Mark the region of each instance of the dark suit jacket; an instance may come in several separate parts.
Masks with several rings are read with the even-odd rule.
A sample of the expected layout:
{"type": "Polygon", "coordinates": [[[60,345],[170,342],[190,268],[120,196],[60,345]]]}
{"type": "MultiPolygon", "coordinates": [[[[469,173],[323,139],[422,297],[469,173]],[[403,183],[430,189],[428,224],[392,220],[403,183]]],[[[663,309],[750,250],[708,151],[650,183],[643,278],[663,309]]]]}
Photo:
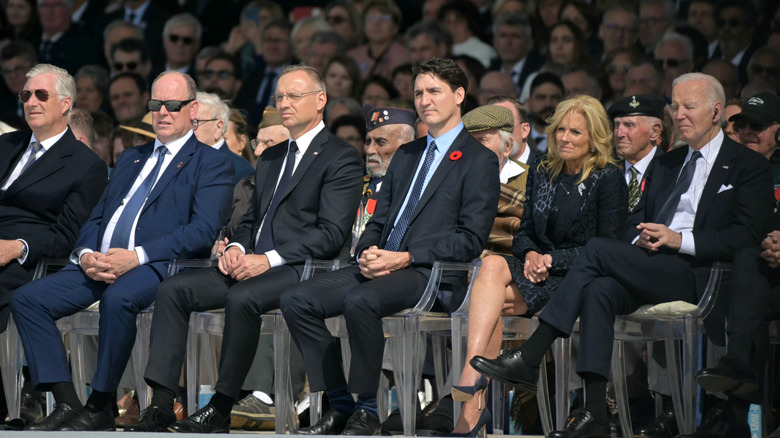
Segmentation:
{"type": "MultiPolygon", "coordinates": [[[[770,223],[773,201],[770,165],[767,159],[724,136],[724,141],[708,178],[697,209],[693,228],[696,256],[680,255],[694,265],[697,289],[700,295],[705,290],[711,264],[717,261],[730,262],[738,248],[758,245],[770,223]]],[[[629,219],[624,238],[630,242],[638,235],[637,225],[641,222],[654,222],[674,186],[688,151],[687,146],[666,153],[654,159],[647,171],[646,190],[636,209],[629,219]]],[[[724,294],[719,294],[719,298],[710,316],[705,322],[710,338],[717,343],[723,341],[723,320],[725,313],[721,305],[724,294]]]]}
{"type": "MultiPolygon", "coordinates": [[[[336,257],[349,233],[361,193],[362,183],[362,160],[357,150],[333,135],[325,128],[315,136],[298,165],[273,218],[273,233],[275,249],[288,265],[302,265],[307,258],[331,259],[336,257]]],[[[255,177],[256,185],[252,203],[241,224],[235,232],[232,241],[242,244],[245,249],[254,251],[255,238],[272,199],[288,148],[286,141],[265,150],[258,161],[255,177]]]]}
{"type": "MultiPolygon", "coordinates": [[[[141,20],[143,25],[144,39],[149,46],[153,65],[165,62],[165,56],[162,41],[162,34],[165,23],[172,15],[171,12],[152,1],[147,8],[141,20]]],[[[124,7],[122,7],[112,13],[107,15],[102,23],[100,37],[102,40],[102,31],[108,24],[117,19],[124,20],[124,7]]]]}
{"type": "MultiPolygon", "coordinates": [[[[18,287],[31,280],[37,262],[42,257],[65,258],[72,248],[80,228],[97,202],[106,184],[107,168],[97,155],[76,139],[69,128],[63,137],[45,153],[0,196],[0,239],[24,239],[29,245],[29,255],[23,267],[14,259],[0,270],[0,331],[4,330],[8,318],[7,306],[11,293],[18,287]]],[[[12,172],[15,165],[28,146],[32,133],[28,131],[18,131],[0,136],[0,182],[12,172]]]]}
{"type": "Polygon", "coordinates": [[[231,151],[225,141],[223,139],[222,145],[217,150],[227,155],[233,164],[234,168],[234,172],[233,185],[235,185],[244,178],[255,172],[255,169],[247,160],[231,151]]]}
{"type": "MultiPolygon", "coordinates": [[[[38,61],[42,63],[50,63],[65,69],[72,75],[75,75],[79,68],[85,65],[92,64],[104,65],[102,47],[97,40],[82,32],[78,26],[72,25],[53,45],[48,58],[39,53],[38,61]]],[[[42,33],[39,32],[31,37],[29,41],[38,52],[42,39],[42,33]]]]}
{"type": "MultiPolygon", "coordinates": [[[[568,223],[563,224],[568,231],[562,241],[553,241],[549,236],[549,218],[558,181],[551,183],[548,172],[542,167],[533,166],[528,177],[525,207],[520,227],[513,240],[513,255],[523,261],[527,252],[532,250],[542,254],[551,254],[553,261],[551,272],[555,275],[562,275],[570,268],[583,246],[593,237],[619,238],[627,218],[628,193],[621,170],[617,166],[609,165],[604,169],[590,174],[582,184],[583,188],[577,206],[576,214],[562,213],[558,216],[568,218],[568,223]]],[[[555,224],[559,229],[562,224],[555,224]]]]}
{"type": "MultiPolygon", "coordinates": [[[[524,63],[517,80],[517,85],[519,89],[523,88],[527,79],[530,74],[539,70],[544,64],[546,59],[535,49],[531,49],[527,55],[524,63]]],[[[491,65],[490,70],[500,70],[501,66],[501,60],[496,58],[491,65]]]]}
{"type": "MultiPolygon", "coordinates": [[[[149,263],[163,279],[167,277],[167,265],[172,258],[197,258],[208,256],[219,230],[227,220],[232,196],[233,167],[228,158],[222,153],[200,142],[192,135],[169,164],[156,183],[140,214],[135,231],[135,245],[143,247],[149,259],[149,263]]],[[[118,159],[109,184],[86,224],[82,228],[75,247],[99,250],[108,223],[154,150],[154,142],[125,150],[118,159]]]]}
{"type": "MultiPolygon", "coordinates": [[[[470,136],[466,129],[462,129],[438,166],[422,194],[409,225],[399,245],[399,251],[411,252],[413,259],[412,267],[428,276],[434,261],[455,262],[468,262],[479,256],[485,246],[496,215],[499,193],[498,163],[496,155],[470,136]],[[461,152],[460,158],[452,159],[455,152],[461,152]]],[[[427,145],[427,138],[421,138],[402,146],[395,153],[382,183],[375,211],[368,223],[356,247],[356,255],[374,244],[383,249],[409,190],[419,162],[424,155],[427,145]]],[[[465,290],[457,290],[451,298],[445,298],[444,306],[451,309],[461,303],[465,290]]]]}

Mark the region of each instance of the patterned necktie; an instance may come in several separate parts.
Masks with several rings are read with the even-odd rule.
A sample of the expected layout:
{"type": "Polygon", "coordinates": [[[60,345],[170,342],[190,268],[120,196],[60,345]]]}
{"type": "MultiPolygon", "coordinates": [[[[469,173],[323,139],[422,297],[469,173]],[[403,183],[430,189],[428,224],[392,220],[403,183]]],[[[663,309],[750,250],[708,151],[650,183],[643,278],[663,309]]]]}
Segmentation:
{"type": "Polygon", "coordinates": [[[694,151],[689,160],[684,166],[667,200],[664,204],[659,213],[657,218],[656,223],[662,223],[669,226],[673,218],[680,200],[681,195],[689,189],[691,183],[695,172],[697,160],[703,157],[699,151],[694,151]]]}
{"type": "Polygon", "coordinates": [[[31,150],[31,152],[26,163],[25,164],[20,173],[20,175],[24,174],[31,166],[31,165],[35,163],[38,158],[37,156],[38,152],[42,149],[43,145],[36,141],[31,142],[29,147],[31,150]]]}
{"type": "Polygon", "coordinates": [[[298,149],[297,145],[295,141],[291,141],[286,159],[286,163],[267,211],[255,245],[255,254],[261,254],[274,249],[272,222],[277,208],[290,182],[295,164],[295,155],[298,149]]]}
{"type": "Polygon", "coordinates": [[[121,248],[128,249],[130,237],[135,220],[144,204],[156,181],[163,163],[167,149],[164,145],[157,148],[158,155],[156,164],[150,173],[142,182],[125,206],[118,220],[113,232],[110,244],[110,248],[121,248]]]}
{"type": "Polygon", "coordinates": [[[432,141],[429,146],[425,157],[423,166],[414,182],[411,193],[406,206],[401,215],[397,223],[391,232],[385,245],[384,249],[390,251],[398,251],[402,239],[407,229],[420,198],[422,191],[423,185],[435,155],[436,147],[435,141],[432,141]]]}
{"type": "Polygon", "coordinates": [[[628,186],[628,192],[629,200],[628,211],[631,212],[634,210],[640,200],[641,194],[637,177],[638,177],[638,172],[633,165],[629,170],[631,177],[628,186]]]}

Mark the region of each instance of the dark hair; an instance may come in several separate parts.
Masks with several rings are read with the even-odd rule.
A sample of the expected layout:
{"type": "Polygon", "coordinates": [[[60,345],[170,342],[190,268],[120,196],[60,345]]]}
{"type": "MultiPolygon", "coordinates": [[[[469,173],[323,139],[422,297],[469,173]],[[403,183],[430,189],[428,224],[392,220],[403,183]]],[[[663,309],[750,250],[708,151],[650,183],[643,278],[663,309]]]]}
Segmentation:
{"type": "Polygon", "coordinates": [[[0,53],[0,61],[6,61],[16,57],[22,57],[27,60],[31,67],[37,63],[37,56],[36,51],[30,43],[21,40],[17,40],[9,43],[3,47],[0,53]]]}
{"type": "MultiPolygon", "coordinates": [[[[562,20],[552,26],[549,33],[551,39],[554,30],[559,27],[567,27],[572,33],[574,37],[574,52],[572,61],[570,67],[574,68],[579,67],[592,68],[590,56],[590,51],[585,34],[576,24],[568,20],[562,20]]],[[[551,55],[550,55],[548,50],[548,60],[552,61],[551,55]]]]}
{"type": "Polygon", "coordinates": [[[382,76],[376,75],[371,75],[364,80],[361,86],[359,91],[358,96],[362,96],[369,84],[375,84],[380,86],[387,91],[390,99],[394,99],[399,97],[400,93],[396,88],[391,81],[382,76]]]}
{"type": "Polygon", "coordinates": [[[98,110],[90,113],[93,120],[93,124],[96,136],[101,137],[109,137],[113,128],[113,119],[109,115],[102,111],[98,110]]]}
{"type": "Polygon", "coordinates": [[[351,57],[344,54],[336,54],[327,61],[323,69],[323,77],[327,76],[327,72],[332,64],[337,63],[343,66],[346,70],[352,81],[352,92],[350,93],[350,97],[357,97],[357,92],[361,87],[362,78],[359,67],[355,60],[351,57]]]}
{"type": "Polygon", "coordinates": [[[433,41],[435,45],[445,44],[448,52],[450,51],[453,43],[452,35],[450,33],[442,24],[437,21],[420,21],[408,29],[405,36],[408,44],[408,42],[420,35],[424,35],[433,41]]]}
{"type": "Polygon", "coordinates": [[[475,86],[478,87],[482,78],[487,72],[487,70],[483,64],[472,56],[466,55],[457,55],[452,58],[456,63],[459,61],[463,63],[465,67],[467,78],[469,82],[473,79],[475,86]],[[473,78],[469,77],[473,74],[473,78]]]}
{"type": "Polygon", "coordinates": [[[450,13],[454,13],[458,17],[466,21],[471,34],[481,39],[484,35],[482,23],[480,21],[480,15],[479,10],[475,4],[469,0],[451,0],[443,5],[438,11],[437,18],[440,21],[444,21],[445,17],[450,13]]]}
{"type": "Polygon", "coordinates": [[[592,37],[596,32],[599,25],[600,15],[597,9],[581,0],[566,0],[561,5],[558,17],[560,21],[564,10],[567,6],[573,6],[585,19],[588,23],[590,35],[588,38],[592,37]]]}
{"type": "Polygon", "coordinates": [[[124,78],[128,78],[132,80],[135,84],[138,90],[142,95],[147,89],[147,84],[143,77],[139,73],[133,72],[125,72],[118,74],[111,79],[109,83],[109,91],[114,82],[124,78]]]}
{"type": "Polygon", "coordinates": [[[561,94],[564,95],[564,86],[561,79],[557,74],[550,72],[542,72],[535,76],[531,83],[529,95],[533,95],[535,89],[544,84],[550,83],[556,86],[561,90],[561,94]]]}
{"type": "MultiPolygon", "coordinates": [[[[37,8],[38,0],[25,0],[25,1],[31,9],[27,22],[18,33],[13,29],[11,29],[6,17],[4,25],[9,27],[9,32],[14,40],[18,40],[29,36],[37,31],[40,32],[39,27],[39,14],[37,8]]],[[[5,15],[5,8],[3,8],[3,15],[5,15]]]]}
{"type": "Polygon", "coordinates": [[[449,85],[452,91],[462,87],[465,91],[468,87],[468,78],[463,70],[459,67],[455,61],[451,59],[439,58],[435,57],[422,63],[416,62],[413,67],[413,80],[416,80],[417,76],[424,74],[432,74],[449,85]]]}
{"type": "Polygon", "coordinates": [[[150,60],[150,51],[148,46],[145,41],[134,38],[126,38],[115,44],[111,48],[111,56],[113,58],[118,50],[125,52],[140,52],[140,62],[146,62],[150,60]]]}
{"type": "Polygon", "coordinates": [[[514,97],[506,96],[498,95],[500,96],[494,96],[488,99],[487,104],[492,105],[505,102],[510,103],[514,107],[523,123],[528,123],[528,118],[527,111],[524,105],[518,99],[514,97]]]}
{"type": "Polygon", "coordinates": [[[396,75],[401,74],[407,74],[412,75],[413,73],[413,67],[411,63],[405,63],[394,68],[391,74],[391,79],[395,79],[396,75]]]}
{"type": "Polygon", "coordinates": [[[724,0],[719,2],[714,13],[714,17],[717,22],[721,13],[726,9],[731,8],[738,8],[744,15],[747,26],[754,26],[756,23],[756,15],[755,10],[751,1],[733,0],[724,0]]]}
{"type": "Polygon", "coordinates": [[[209,57],[204,66],[208,66],[208,64],[215,60],[223,60],[229,62],[233,67],[233,71],[234,77],[240,80],[243,76],[242,68],[241,67],[241,63],[237,57],[229,53],[222,51],[220,51],[209,57]]]}
{"type": "Polygon", "coordinates": [[[276,27],[284,29],[289,33],[291,33],[293,27],[291,23],[285,19],[274,19],[268,23],[262,31],[263,36],[270,28],[276,27]]]}
{"type": "Polygon", "coordinates": [[[366,124],[366,118],[362,115],[347,114],[340,116],[331,122],[329,131],[335,134],[340,127],[345,126],[353,126],[357,129],[361,136],[361,138],[365,138],[367,133],[366,124]]]}

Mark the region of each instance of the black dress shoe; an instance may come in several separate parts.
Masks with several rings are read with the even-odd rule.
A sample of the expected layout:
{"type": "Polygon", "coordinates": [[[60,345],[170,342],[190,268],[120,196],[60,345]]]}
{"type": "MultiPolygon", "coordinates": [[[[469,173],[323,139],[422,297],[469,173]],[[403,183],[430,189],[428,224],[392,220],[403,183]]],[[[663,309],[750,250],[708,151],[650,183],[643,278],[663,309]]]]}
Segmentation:
{"type": "Polygon", "coordinates": [[[379,435],[381,427],[378,417],[363,409],[356,409],[356,410],[347,422],[341,435],[366,436],[370,436],[379,435]]]}
{"type": "Polygon", "coordinates": [[[416,431],[418,436],[449,436],[453,429],[453,401],[452,396],[448,395],[437,401],[434,408],[430,413],[416,431]]]}
{"type": "Polygon", "coordinates": [[[488,377],[517,387],[527,392],[536,393],[540,370],[538,366],[532,367],[526,364],[519,348],[507,351],[496,359],[488,359],[481,356],[476,356],[471,359],[469,363],[476,370],[488,377]]]}
{"type": "Polygon", "coordinates": [[[701,387],[710,392],[727,392],[736,396],[743,396],[756,391],[759,387],[755,375],[748,364],[738,359],[732,358],[728,356],[723,356],[720,360],[716,367],[701,369],[696,374],[696,378],[697,382],[701,387]]]}
{"type": "Polygon", "coordinates": [[[655,420],[648,424],[634,429],[634,436],[642,438],[674,438],[679,432],[673,408],[669,407],[662,412],[655,420]]]}
{"type": "MultiPolygon", "coordinates": [[[[381,434],[386,436],[395,435],[403,435],[403,421],[401,416],[400,409],[396,408],[390,414],[385,421],[381,423],[381,434]]],[[[419,401],[416,408],[416,424],[419,428],[424,423],[425,419],[424,413],[420,408],[419,401]]]]}
{"type": "Polygon", "coordinates": [[[189,417],[173,424],[168,427],[168,431],[179,433],[229,433],[230,427],[230,419],[229,415],[224,415],[218,412],[212,404],[208,404],[189,417]]]}
{"type": "Polygon", "coordinates": [[[63,402],[55,404],[55,408],[49,416],[42,420],[26,427],[25,430],[42,431],[53,431],[63,425],[69,420],[75,417],[79,413],[68,404],[63,402]]]}
{"type": "Polygon", "coordinates": [[[20,418],[24,423],[26,425],[30,425],[42,420],[45,415],[43,408],[44,401],[40,392],[36,391],[29,392],[25,390],[22,394],[20,410],[20,418]]]}
{"type": "Polygon", "coordinates": [[[125,427],[123,431],[130,432],[166,432],[169,426],[176,422],[176,414],[172,411],[167,411],[156,405],[151,405],[141,413],[139,421],[136,425],[125,427]]]}
{"type": "Polygon", "coordinates": [[[747,421],[747,415],[734,415],[730,403],[720,403],[705,413],[699,427],[694,434],[679,435],[675,438],[749,438],[751,434],[747,421]]]}
{"type": "Polygon", "coordinates": [[[298,434],[303,435],[337,435],[341,434],[350,418],[350,415],[341,411],[335,409],[331,409],[325,413],[315,425],[308,427],[299,429],[298,434]]]}
{"type": "Polygon", "coordinates": [[[592,415],[590,411],[583,409],[577,409],[571,413],[567,419],[567,424],[565,429],[561,431],[554,431],[549,434],[549,438],[611,438],[609,422],[600,422],[592,415]]]}
{"type": "Polygon", "coordinates": [[[79,411],[77,415],[67,421],[55,430],[60,431],[111,431],[116,430],[114,418],[110,405],[106,405],[103,409],[95,410],[90,406],[86,406],[79,411]]]}

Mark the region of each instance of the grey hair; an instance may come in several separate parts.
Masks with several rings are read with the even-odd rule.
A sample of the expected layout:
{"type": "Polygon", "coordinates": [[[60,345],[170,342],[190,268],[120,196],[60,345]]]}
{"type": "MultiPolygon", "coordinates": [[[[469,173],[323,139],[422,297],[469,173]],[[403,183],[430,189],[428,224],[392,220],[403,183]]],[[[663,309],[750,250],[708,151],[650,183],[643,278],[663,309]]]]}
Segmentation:
{"type": "Polygon", "coordinates": [[[644,6],[650,5],[659,4],[663,5],[665,17],[669,22],[674,23],[677,12],[676,7],[674,3],[668,0],[640,0],[640,8],[644,6]]]}
{"type": "Polygon", "coordinates": [[[498,16],[493,25],[493,33],[497,35],[499,26],[505,26],[522,27],[525,38],[530,40],[532,37],[532,27],[530,19],[526,14],[510,13],[505,13],[498,16]]]}
{"type": "Polygon", "coordinates": [[[324,31],[318,31],[313,34],[309,42],[309,49],[316,43],[323,44],[334,44],[338,47],[336,53],[345,53],[347,49],[347,44],[341,36],[334,31],[330,30],[324,31]]]}
{"type": "Polygon", "coordinates": [[[621,10],[629,14],[632,21],[634,30],[638,27],[638,18],[635,12],[629,8],[624,6],[618,5],[609,9],[603,14],[602,19],[601,25],[604,25],[609,17],[616,11],[621,10]]]}
{"type": "Polygon", "coordinates": [[[512,145],[510,155],[513,157],[520,153],[520,146],[518,142],[514,138],[512,134],[503,130],[499,129],[498,131],[499,137],[502,143],[502,145],[511,142],[512,145]]]}
{"type": "Polygon", "coordinates": [[[319,87],[321,91],[326,92],[326,87],[325,82],[322,76],[316,68],[302,64],[296,64],[294,65],[289,65],[285,66],[281,69],[280,76],[291,73],[297,71],[303,71],[307,73],[310,77],[313,82],[319,87]]]}
{"type": "Polygon", "coordinates": [[[416,127],[408,124],[403,123],[399,131],[400,144],[404,144],[410,142],[414,140],[416,136],[416,127]]]}
{"type": "Polygon", "coordinates": [[[83,77],[87,77],[91,79],[93,83],[104,99],[107,99],[110,79],[108,71],[101,66],[93,64],[82,66],[78,71],[73,79],[77,81],[83,77]]]}
{"type": "Polygon", "coordinates": [[[196,97],[197,100],[201,106],[199,108],[207,107],[212,110],[213,116],[219,120],[223,121],[222,133],[223,137],[227,132],[230,115],[230,108],[219,96],[213,93],[198,91],[196,97]]]}
{"type": "Polygon", "coordinates": [[[663,43],[674,41],[679,42],[683,46],[685,53],[687,61],[692,62],[694,58],[694,52],[693,45],[689,37],[683,35],[676,32],[666,32],[656,45],[654,52],[654,56],[663,43]]]}
{"type": "Polygon", "coordinates": [[[155,79],[152,84],[152,93],[158,80],[168,75],[176,75],[180,77],[185,81],[187,90],[187,99],[196,99],[197,91],[197,87],[193,79],[190,75],[178,72],[178,71],[171,70],[169,71],[165,71],[159,74],[155,79]]]}
{"type": "Polygon", "coordinates": [[[196,31],[195,39],[200,42],[202,35],[202,26],[199,20],[194,15],[187,13],[180,13],[169,18],[166,22],[163,29],[163,35],[168,36],[172,28],[177,27],[185,26],[187,25],[194,26],[196,31]]]}
{"type": "Polygon", "coordinates": [[[26,77],[28,80],[43,74],[51,74],[55,75],[55,92],[62,97],[58,100],[61,101],[66,97],[71,97],[71,104],[65,114],[66,118],[70,120],[70,113],[76,98],[76,86],[74,78],[64,69],[50,64],[41,63],[34,66],[27,72],[26,77]]]}
{"type": "Polygon", "coordinates": [[[419,21],[408,29],[405,36],[407,43],[413,39],[420,35],[425,35],[433,41],[437,46],[443,44],[446,46],[448,51],[450,50],[453,43],[452,37],[450,33],[442,24],[437,21],[433,21],[429,22],[425,21],[419,21]]]}
{"type": "Polygon", "coordinates": [[[70,116],[69,125],[74,134],[74,135],[81,134],[86,138],[88,143],[87,146],[93,149],[96,139],[96,134],[92,116],[86,111],[75,107],[71,112],[70,116]]]}
{"type": "Polygon", "coordinates": [[[305,17],[297,21],[293,27],[290,35],[290,39],[294,42],[295,37],[302,28],[311,26],[315,29],[314,33],[322,31],[333,31],[333,29],[323,18],[319,17],[309,16],[310,17],[305,17]]]}
{"type": "MultiPolygon", "coordinates": [[[[721,102],[722,106],[725,106],[726,99],[724,90],[721,83],[715,78],[713,76],[701,73],[687,73],[678,77],[673,81],[672,86],[673,89],[679,85],[687,82],[696,81],[704,81],[706,86],[706,93],[712,107],[714,107],[717,102],[721,102]]],[[[724,111],[720,111],[720,117],[722,121],[724,111]]]]}
{"type": "Polygon", "coordinates": [[[137,39],[144,40],[144,35],[142,30],[137,26],[133,24],[122,19],[118,19],[109,23],[105,28],[103,32],[103,40],[106,41],[108,40],[108,34],[116,28],[123,27],[132,28],[136,31],[137,35],[137,39]]]}

